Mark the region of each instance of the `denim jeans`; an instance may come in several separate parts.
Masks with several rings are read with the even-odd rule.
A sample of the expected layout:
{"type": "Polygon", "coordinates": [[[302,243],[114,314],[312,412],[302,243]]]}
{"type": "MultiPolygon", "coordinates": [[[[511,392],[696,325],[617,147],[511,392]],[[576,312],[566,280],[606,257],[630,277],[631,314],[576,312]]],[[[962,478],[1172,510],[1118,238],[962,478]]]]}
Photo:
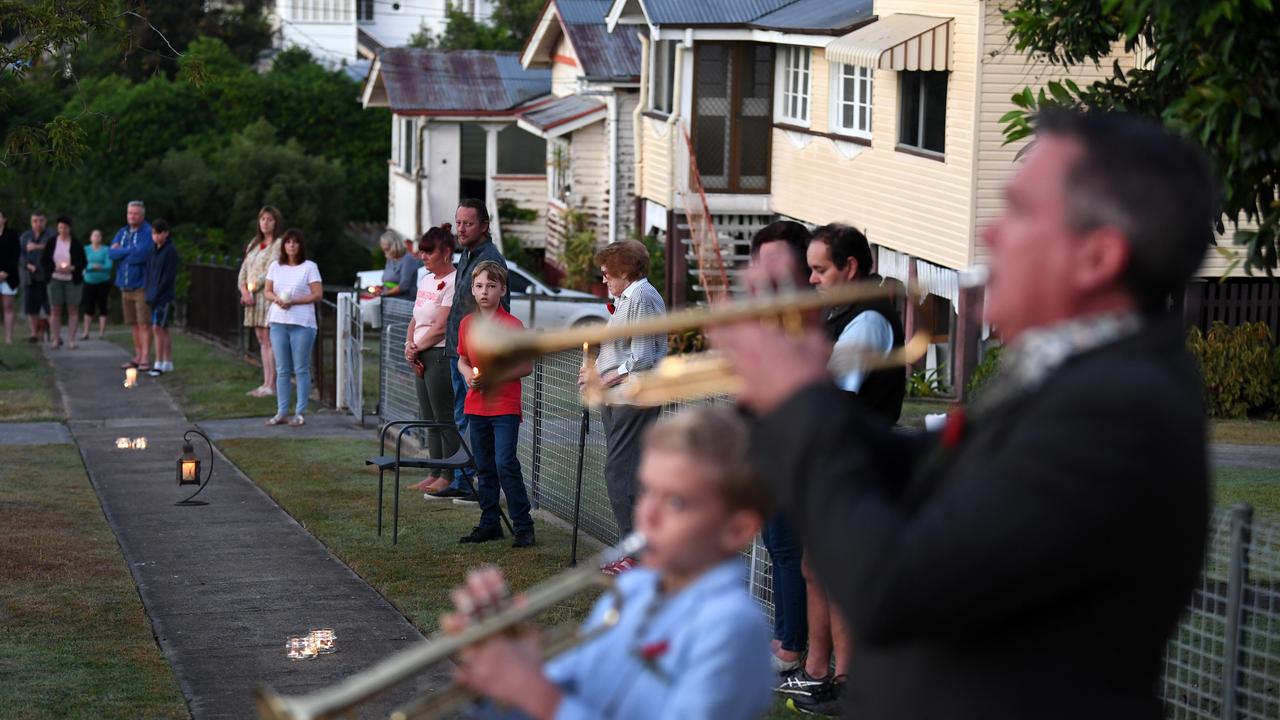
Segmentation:
{"type": "Polygon", "coordinates": [[[302,415],[307,409],[311,387],[311,353],[316,334],[316,328],[286,323],[271,323],[269,329],[273,353],[276,365],[277,416],[287,415],[291,389],[290,376],[297,378],[297,394],[295,414],[302,415]]]}
{"type": "MultiPolygon", "coordinates": [[[[445,357],[449,365],[454,397],[454,420],[462,437],[468,437],[468,417],[465,413],[464,405],[468,387],[467,381],[457,369],[458,356],[445,357]]],[[[461,489],[466,486],[461,481],[461,475],[473,476],[473,472],[469,469],[458,470],[451,487],[455,489],[461,489]]]]}
{"type": "Polygon", "coordinates": [[[802,547],[798,537],[780,512],[772,517],[763,528],[763,542],[770,555],[775,612],[774,638],[780,641],[782,649],[801,653],[805,648],[807,640],[807,597],[805,581],[802,572],[802,547]]]}
{"type": "Polygon", "coordinates": [[[531,508],[524,485],[521,468],[517,455],[517,444],[521,418],[516,415],[482,416],[468,415],[470,438],[477,468],[478,496],[481,512],[480,527],[500,526],[499,489],[506,495],[511,524],[515,531],[533,530],[533,523],[530,513],[531,508]]]}

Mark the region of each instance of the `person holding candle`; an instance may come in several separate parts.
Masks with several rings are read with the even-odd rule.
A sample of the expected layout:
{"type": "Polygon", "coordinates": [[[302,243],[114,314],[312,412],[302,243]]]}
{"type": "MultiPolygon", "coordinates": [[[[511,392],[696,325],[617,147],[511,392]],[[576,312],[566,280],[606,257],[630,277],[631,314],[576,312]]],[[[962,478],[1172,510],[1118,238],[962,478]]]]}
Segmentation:
{"type": "Polygon", "coordinates": [[[88,340],[93,318],[96,314],[98,321],[98,340],[103,339],[109,310],[108,304],[110,292],[110,273],[112,266],[108,248],[104,245],[102,231],[95,229],[90,232],[90,246],[85,249],[87,264],[83,274],[84,282],[81,309],[84,324],[81,339],[88,340]]]}
{"type": "Polygon", "coordinates": [[[306,258],[304,237],[300,230],[288,229],[283,236],[278,259],[270,265],[266,274],[264,296],[271,305],[268,316],[272,338],[271,346],[275,354],[277,413],[265,424],[276,425],[286,422],[292,378],[296,378],[297,396],[294,413],[288,424],[295,427],[304,425],[311,387],[311,353],[317,330],[315,304],[323,298],[322,281],[317,265],[306,258]]]}
{"type": "MultiPolygon", "coordinates": [[[[648,408],[608,404],[601,406],[601,417],[606,435],[607,452],[604,471],[607,492],[618,529],[622,535],[630,534],[637,490],[636,474],[640,458],[640,440],[644,432],[661,414],[661,407],[648,408]]],[[[656,288],[648,282],[649,254],[643,243],[632,239],[609,244],[593,258],[601,270],[610,295],[616,300],[609,326],[625,325],[666,313],[665,303],[656,288]]],[[[594,368],[605,388],[625,383],[632,373],[652,369],[667,353],[666,335],[651,335],[604,342],[600,347],[594,368]]],[[[610,574],[617,574],[635,563],[627,557],[607,569],[610,574]]],[[[586,386],[586,372],[580,373],[579,386],[586,386]]]]}
{"type": "Polygon", "coordinates": [[[117,267],[116,284],[121,289],[124,323],[132,326],[134,356],[124,367],[132,366],[144,371],[150,370],[148,359],[150,348],[150,310],[145,303],[145,285],[147,264],[153,247],[150,224],[145,221],[145,204],[136,200],[128,203],[126,213],[127,225],[117,230],[109,250],[109,257],[117,267]]]}
{"type": "Polygon", "coordinates": [[[271,263],[281,256],[280,234],[284,222],[279,210],[270,205],[261,207],[258,215],[256,234],[246,247],[245,256],[240,268],[238,279],[241,304],[244,308],[243,326],[252,328],[259,343],[263,375],[262,385],[245,393],[254,397],[263,397],[275,394],[276,370],[268,318],[270,302],[264,297],[266,276],[271,263]]]}
{"type": "Polygon", "coordinates": [[[154,250],[148,264],[146,288],[146,302],[152,313],[151,322],[156,348],[156,362],[148,373],[153,378],[167,372],[172,372],[171,340],[168,328],[170,321],[172,303],[176,294],[176,284],[179,259],[176,248],[170,237],[169,225],[162,219],[153,223],[153,234],[154,250]]]}
{"type": "Polygon", "coordinates": [[[75,349],[84,270],[86,263],[85,251],[81,243],[72,236],[71,218],[63,216],[56,219],[56,238],[45,245],[40,261],[42,275],[49,278],[48,291],[50,306],[51,336],[49,340],[50,347],[59,348],[63,345],[61,334],[61,319],[63,308],[67,311],[69,329],[68,348],[75,349]]]}
{"type": "Polygon", "coordinates": [[[476,388],[483,369],[472,365],[468,352],[467,333],[474,318],[480,316],[488,320],[522,329],[523,323],[500,306],[501,300],[507,293],[508,274],[504,265],[493,261],[481,261],[471,274],[471,287],[477,310],[463,319],[459,328],[457,371],[468,380],[469,387],[465,400],[465,410],[470,431],[471,447],[477,468],[478,496],[481,512],[480,524],[459,541],[463,543],[479,543],[504,538],[500,522],[499,487],[506,496],[514,535],[513,548],[529,547],[535,544],[534,528],[516,449],[522,413],[520,377],[532,373],[532,361],[518,370],[515,379],[499,384],[488,397],[476,388]]]}
{"type": "Polygon", "coordinates": [[[383,274],[383,286],[376,288],[376,293],[384,297],[398,297],[411,300],[416,298],[417,288],[417,276],[422,264],[408,249],[408,244],[395,230],[388,230],[380,238],[379,243],[385,258],[385,264],[383,274]]]}
{"type": "MultiPolygon", "coordinates": [[[[405,357],[415,372],[415,383],[421,419],[431,421],[452,422],[454,399],[449,360],[446,356],[445,339],[450,309],[453,301],[456,272],[452,264],[452,255],[457,245],[449,222],[429,229],[417,243],[417,252],[424,266],[419,271],[414,309],[406,332],[405,357]]],[[[431,428],[428,433],[428,450],[432,458],[450,457],[458,448],[457,435],[431,428]]],[[[438,495],[451,487],[452,477],[435,471],[415,487],[428,499],[444,499],[450,495],[438,495]]]]}
{"type": "MultiPolygon", "coordinates": [[[[697,407],[660,420],[645,435],[639,477],[644,490],[635,509],[635,525],[647,543],[642,566],[617,579],[616,593],[600,597],[581,629],[587,635],[600,628],[609,614],[617,613],[617,624],[544,664],[540,637],[526,629],[496,635],[457,654],[457,681],[479,695],[529,718],[641,720],[676,718],[760,718],[768,708],[771,671],[768,656],[768,632],[761,610],[747,589],[742,551],[749,547],[768,510],[769,499],[747,459],[748,432],[744,420],[728,407],[697,407]]],[[[455,634],[511,601],[499,569],[489,568],[469,573],[465,585],[451,593],[456,609],[440,621],[445,632],[455,634]]]]}

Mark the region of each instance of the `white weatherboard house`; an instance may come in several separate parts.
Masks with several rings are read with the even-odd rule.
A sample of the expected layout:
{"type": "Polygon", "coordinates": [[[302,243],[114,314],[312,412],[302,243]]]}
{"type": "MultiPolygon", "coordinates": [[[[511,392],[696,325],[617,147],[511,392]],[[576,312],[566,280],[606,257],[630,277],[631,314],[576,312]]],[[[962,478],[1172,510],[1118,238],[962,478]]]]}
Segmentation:
{"type": "Polygon", "coordinates": [[[414,34],[425,28],[438,38],[443,33],[447,20],[447,8],[451,7],[480,20],[487,20],[492,14],[493,0],[276,0],[271,19],[277,30],[282,47],[301,47],[307,49],[321,62],[334,67],[357,64],[359,60],[371,61],[382,49],[404,46],[414,34]]]}
{"type": "Polygon", "coordinates": [[[518,54],[483,51],[454,51],[396,48],[383,51],[372,65],[361,95],[364,107],[388,107],[392,114],[392,155],[388,163],[389,191],[388,226],[407,237],[418,237],[430,226],[452,221],[460,198],[483,198],[491,214],[493,237],[501,245],[503,231],[515,231],[526,246],[537,249],[545,245],[546,141],[516,126],[519,115],[551,102],[551,71],[522,68],[518,54]],[[504,226],[499,209],[505,203],[538,210],[537,217],[517,225],[504,226]]]}
{"type": "Polygon", "coordinates": [[[548,0],[522,53],[521,62],[525,67],[551,70],[553,101],[519,115],[518,126],[547,140],[548,194],[543,203],[547,214],[547,260],[561,266],[566,230],[566,215],[571,211],[582,213],[587,228],[593,232],[599,244],[627,238],[634,225],[635,163],[634,127],[638,117],[641,45],[635,33],[609,33],[605,21],[611,0],[548,0]]]}

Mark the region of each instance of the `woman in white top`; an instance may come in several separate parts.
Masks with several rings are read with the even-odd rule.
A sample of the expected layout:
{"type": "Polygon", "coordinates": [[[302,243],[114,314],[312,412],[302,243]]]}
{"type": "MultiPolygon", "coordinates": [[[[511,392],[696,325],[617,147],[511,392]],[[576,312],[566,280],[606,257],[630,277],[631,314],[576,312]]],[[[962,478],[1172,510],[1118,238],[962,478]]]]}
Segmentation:
{"type": "MultiPolygon", "coordinates": [[[[449,223],[426,231],[417,245],[418,256],[425,266],[419,273],[413,315],[406,332],[405,357],[415,371],[415,384],[422,419],[453,422],[454,398],[449,362],[445,350],[445,335],[454,293],[455,269],[451,260],[457,243],[449,223]]],[[[428,432],[428,450],[432,458],[450,457],[458,448],[458,435],[433,429],[428,432]]],[[[449,488],[453,478],[433,470],[417,487],[429,499],[437,499],[437,494],[449,488]]]]}
{"type": "Polygon", "coordinates": [[[294,416],[287,422],[291,426],[302,426],[310,394],[311,377],[310,373],[311,353],[317,330],[314,304],[323,298],[320,272],[315,263],[306,259],[303,233],[296,229],[290,229],[283,233],[279,259],[271,264],[266,275],[264,297],[271,304],[267,317],[276,371],[277,413],[265,424],[274,425],[286,422],[292,375],[297,381],[297,396],[294,416]]]}

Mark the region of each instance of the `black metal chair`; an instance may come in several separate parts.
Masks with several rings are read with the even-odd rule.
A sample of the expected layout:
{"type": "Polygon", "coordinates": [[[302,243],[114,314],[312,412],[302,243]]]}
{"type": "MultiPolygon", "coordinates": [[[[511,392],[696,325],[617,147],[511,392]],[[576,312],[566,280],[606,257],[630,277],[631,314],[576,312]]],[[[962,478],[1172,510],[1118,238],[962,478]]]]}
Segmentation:
{"type": "MultiPolygon", "coordinates": [[[[398,543],[398,520],[400,489],[400,468],[419,468],[458,471],[469,467],[475,469],[474,456],[454,423],[445,421],[392,421],[383,425],[380,431],[380,455],[366,459],[366,465],[375,465],[379,468],[377,524],[378,535],[382,534],[383,517],[384,473],[393,469],[395,489],[393,503],[393,545],[398,543]],[[442,432],[451,432],[458,437],[459,449],[448,458],[434,458],[402,455],[402,444],[405,434],[416,428],[436,429],[442,432]],[[400,426],[396,439],[394,456],[386,453],[387,433],[395,426],[400,426]]],[[[461,475],[471,493],[475,494],[476,490],[465,473],[461,475]]],[[[511,524],[500,508],[501,519],[511,533],[511,524]]]]}

